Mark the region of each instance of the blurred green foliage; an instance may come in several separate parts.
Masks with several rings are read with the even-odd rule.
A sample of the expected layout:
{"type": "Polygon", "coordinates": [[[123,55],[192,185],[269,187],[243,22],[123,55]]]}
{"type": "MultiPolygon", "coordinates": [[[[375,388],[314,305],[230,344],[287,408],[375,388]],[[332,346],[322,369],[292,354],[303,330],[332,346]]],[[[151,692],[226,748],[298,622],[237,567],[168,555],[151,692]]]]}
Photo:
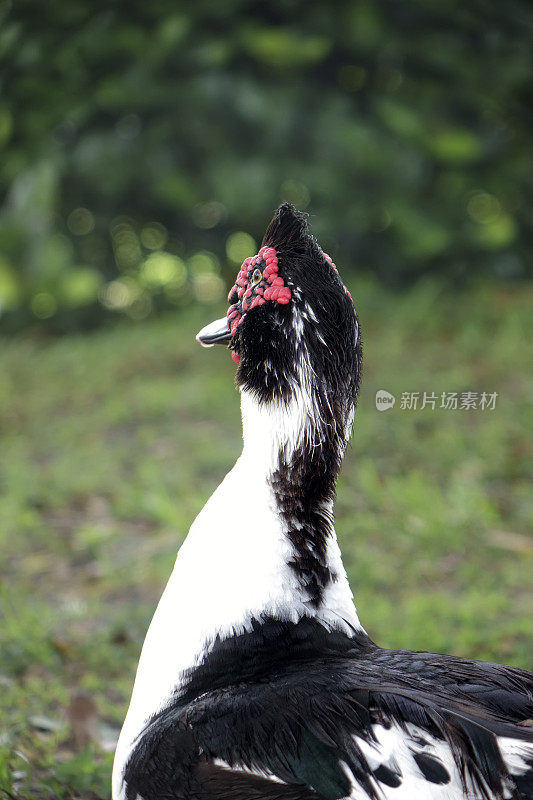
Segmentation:
{"type": "Polygon", "coordinates": [[[294,0],[175,3],[168,0],[121,3],[3,2],[0,6],[1,95],[0,100],[0,326],[12,331],[37,322],[59,331],[96,324],[114,311],[141,318],[163,307],[219,300],[236,265],[257,246],[272,209],[284,198],[318,216],[312,229],[346,272],[369,270],[390,285],[402,286],[431,271],[454,283],[478,275],[516,281],[531,271],[533,212],[525,201],[531,190],[533,6],[524,0],[493,3],[480,0],[341,0],[334,4],[294,0]]]}

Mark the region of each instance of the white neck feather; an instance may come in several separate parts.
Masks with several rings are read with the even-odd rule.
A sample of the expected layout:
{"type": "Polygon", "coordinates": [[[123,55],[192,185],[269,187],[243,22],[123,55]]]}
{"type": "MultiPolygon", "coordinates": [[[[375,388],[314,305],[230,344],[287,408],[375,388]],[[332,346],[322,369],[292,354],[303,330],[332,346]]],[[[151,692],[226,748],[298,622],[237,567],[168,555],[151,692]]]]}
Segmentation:
{"type": "Polygon", "coordinates": [[[288,402],[276,401],[261,404],[250,393],[242,391],[241,396],[241,408],[244,446],[242,456],[261,470],[267,479],[277,467],[280,450],[291,453],[309,436],[309,432],[314,430],[313,419],[313,409],[307,395],[303,395],[301,391],[288,402]]]}
{"type": "Polygon", "coordinates": [[[312,402],[299,390],[288,403],[259,404],[250,394],[242,393],[244,447],[240,458],[200,512],[178,554],[174,569],[154,616],[143,646],[130,706],[117,749],[115,772],[120,771],[120,763],[126,759],[132,742],[149,718],[167,703],[172,693],[181,683],[183,672],[197,664],[213,639],[249,630],[252,619],[265,615],[296,621],[304,615],[313,616],[327,626],[344,630],[349,634],[360,627],[334,531],[330,534],[327,546],[328,565],[337,577],[326,589],[320,607],[314,608],[309,604],[296,575],[287,565],[293,554],[268,478],[276,468],[280,447],[290,454],[301,442],[312,423],[312,402]]]}

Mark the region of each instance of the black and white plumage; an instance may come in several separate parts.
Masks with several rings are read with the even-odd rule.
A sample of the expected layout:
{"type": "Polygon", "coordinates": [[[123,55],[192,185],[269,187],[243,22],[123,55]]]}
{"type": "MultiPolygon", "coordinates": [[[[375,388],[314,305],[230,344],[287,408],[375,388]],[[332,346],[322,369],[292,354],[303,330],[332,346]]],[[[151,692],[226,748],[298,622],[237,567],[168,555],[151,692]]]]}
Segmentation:
{"type": "Polygon", "coordinates": [[[333,503],[337,476],[351,429],[360,374],[361,350],[358,321],[351,300],[333,264],[308,233],[304,216],[285,203],[270,222],[260,255],[245,262],[230,296],[229,322],[221,319],[198,334],[200,343],[227,343],[239,365],[236,378],[242,397],[244,446],[242,455],[193,524],[146,637],[131,702],[115,757],[113,792],[115,800],[327,800],[338,798],[373,800],[432,798],[447,800],[523,800],[533,797],[533,675],[514,668],[429,653],[386,650],[374,644],[359,624],[333,527],[333,503]]]}

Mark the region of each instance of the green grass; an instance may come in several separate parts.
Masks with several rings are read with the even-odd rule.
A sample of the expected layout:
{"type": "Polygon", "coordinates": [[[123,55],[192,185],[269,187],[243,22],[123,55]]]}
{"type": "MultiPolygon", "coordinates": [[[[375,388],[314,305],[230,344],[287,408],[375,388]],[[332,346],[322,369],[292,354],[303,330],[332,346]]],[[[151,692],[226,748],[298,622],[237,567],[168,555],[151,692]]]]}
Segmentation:
{"type": "MultiPolygon", "coordinates": [[[[56,341],[3,341],[0,356],[0,553],[0,787],[20,798],[107,797],[111,756],[92,743],[83,748],[72,740],[71,696],[83,692],[92,699],[99,724],[118,729],[126,708],[140,646],[151,615],[189,525],[240,451],[240,420],[231,359],[223,348],[203,352],[194,341],[194,332],[223,309],[196,308],[184,315],[56,341]]],[[[355,287],[365,343],[365,370],[353,441],[346,460],[338,492],[337,527],[361,620],[380,645],[441,651],[531,667],[533,620],[530,591],[532,498],[530,488],[532,454],[526,435],[532,421],[531,287],[512,290],[484,287],[459,296],[449,296],[431,282],[403,295],[390,295],[365,282],[355,287]],[[499,392],[495,411],[401,410],[399,400],[402,391],[469,391],[499,392]],[[384,413],[375,410],[374,395],[382,387],[398,396],[395,408],[384,413]]]]}

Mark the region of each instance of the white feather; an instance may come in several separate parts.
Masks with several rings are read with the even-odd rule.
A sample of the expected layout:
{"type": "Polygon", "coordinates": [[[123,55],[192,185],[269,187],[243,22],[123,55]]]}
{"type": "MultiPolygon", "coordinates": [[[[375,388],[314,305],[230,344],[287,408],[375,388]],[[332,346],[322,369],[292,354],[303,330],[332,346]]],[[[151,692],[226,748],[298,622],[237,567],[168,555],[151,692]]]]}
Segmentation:
{"type": "Polygon", "coordinates": [[[522,740],[518,740],[507,737],[502,737],[498,739],[498,743],[502,757],[510,773],[517,776],[523,775],[529,769],[531,769],[530,763],[533,759],[533,744],[522,740]]]}
{"type": "Polygon", "coordinates": [[[232,765],[219,758],[215,758],[211,761],[215,765],[230,772],[239,772],[250,775],[254,775],[262,778],[266,778],[276,783],[285,785],[287,784],[268,770],[257,770],[246,766],[242,764],[232,765]]]}
{"type": "MultiPolygon", "coordinates": [[[[445,742],[433,738],[425,731],[420,730],[413,725],[408,725],[408,733],[396,725],[386,728],[381,725],[374,725],[373,730],[375,741],[370,743],[360,738],[355,738],[373,771],[382,765],[398,773],[401,781],[400,786],[392,787],[380,782],[379,787],[383,800],[467,800],[464,794],[458,770],[449,747],[445,742]],[[413,757],[414,753],[425,753],[437,759],[450,775],[450,781],[445,784],[429,783],[418,767],[413,757]],[[417,736],[427,741],[427,745],[415,744],[417,736]]],[[[354,800],[368,800],[368,796],[354,780],[354,788],[350,797],[354,800]]]]}

